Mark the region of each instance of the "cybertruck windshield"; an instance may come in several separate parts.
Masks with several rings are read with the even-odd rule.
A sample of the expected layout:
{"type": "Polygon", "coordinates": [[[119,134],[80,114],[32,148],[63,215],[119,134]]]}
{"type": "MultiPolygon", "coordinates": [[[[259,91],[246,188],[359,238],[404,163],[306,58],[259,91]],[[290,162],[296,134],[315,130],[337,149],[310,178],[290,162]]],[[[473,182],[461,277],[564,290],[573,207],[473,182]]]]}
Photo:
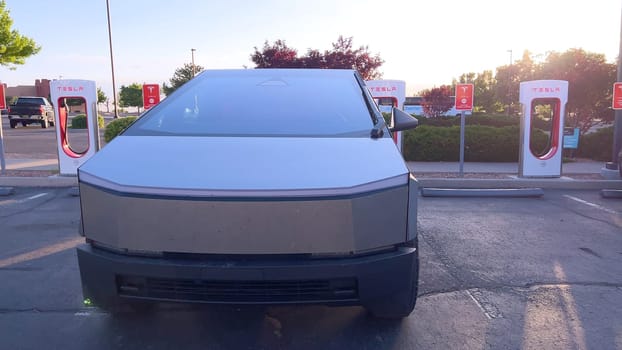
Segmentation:
{"type": "Polygon", "coordinates": [[[266,69],[262,70],[239,70],[205,71],[144,115],[123,134],[130,136],[151,136],[160,135],[183,136],[264,136],[367,137],[373,125],[373,114],[353,71],[295,70],[266,69]]]}

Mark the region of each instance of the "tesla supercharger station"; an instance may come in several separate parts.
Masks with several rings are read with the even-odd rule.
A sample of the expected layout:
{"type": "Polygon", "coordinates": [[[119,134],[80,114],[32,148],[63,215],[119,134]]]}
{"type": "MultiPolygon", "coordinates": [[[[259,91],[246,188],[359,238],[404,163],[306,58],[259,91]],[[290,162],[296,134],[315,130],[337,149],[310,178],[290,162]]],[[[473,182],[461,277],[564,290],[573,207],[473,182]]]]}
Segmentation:
{"type": "MultiPolygon", "coordinates": [[[[405,95],[406,85],[405,81],[397,80],[373,80],[365,82],[373,97],[379,99],[391,99],[393,103],[392,107],[396,107],[403,110],[403,107],[406,96],[405,95]]],[[[393,138],[400,152],[402,151],[402,132],[393,132],[393,138]]]]}
{"type": "Polygon", "coordinates": [[[520,102],[522,106],[522,113],[520,129],[519,177],[561,177],[563,141],[565,106],[566,107],[568,97],[568,82],[557,80],[541,80],[537,81],[520,82],[520,102]],[[549,124],[549,130],[545,130],[548,134],[548,139],[544,148],[536,143],[531,136],[535,129],[533,121],[539,117],[549,124]]]}
{"type": "Polygon", "coordinates": [[[60,175],[77,175],[77,169],[81,165],[100,149],[100,140],[97,119],[97,96],[96,85],[94,81],[84,80],[55,80],[50,83],[51,102],[54,106],[55,110],[55,119],[58,153],[60,175]],[[69,142],[68,131],[68,117],[66,103],[68,99],[82,99],[84,102],[87,124],[88,144],[85,150],[74,150],[69,142]]]}

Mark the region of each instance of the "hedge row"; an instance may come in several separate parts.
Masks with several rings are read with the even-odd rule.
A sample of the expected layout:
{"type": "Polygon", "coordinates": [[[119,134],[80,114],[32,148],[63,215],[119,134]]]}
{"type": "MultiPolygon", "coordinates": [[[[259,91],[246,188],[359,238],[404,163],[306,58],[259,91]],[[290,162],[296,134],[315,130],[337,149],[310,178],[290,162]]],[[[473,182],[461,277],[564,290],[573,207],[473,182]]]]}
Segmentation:
{"type": "MultiPolygon", "coordinates": [[[[517,162],[519,155],[520,127],[513,121],[509,122],[513,117],[468,116],[473,121],[465,127],[465,161],[480,162],[517,162]],[[498,127],[478,124],[488,122],[502,126],[498,127]]],[[[447,118],[424,119],[435,121],[431,123],[423,122],[415,129],[404,132],[404,141],[403,154],[405,159],[409,161],[459,161],[460,131],[459,118],[451,117],[447,118]],[[440,127],[429,125],[447,120],[454,124],[457,118],[459,124],[440,127]]],[[[591,134],[581,136],[576,156],[582,158],[589,158],[600,161],[610,161],[613,141],[613,127],[608,127],[591,134]]],[[[126,117],[117,119],[109,123],[105,131],[104,138],[108,143],[132,123],[137,117],[126,117]]],[[[535,130],[532,136],[534,148],[538,150],[544,150],[547,146],[548,137],[542,130],[535,130]]]]}
{"type": "MultiPolygon", "coordinates": [[[[487,126],[474,125],[465,127],[465,161],[480,162],[518,162],[519,150],[520,130],[518,126],[493,127],[487,126]]],[[[403,154],[405,159],[409,161],[459,161],[460,126],[436,127],[428,125],[422,125],[417,128],[404,133],[404,141],[403,154]]],[[[546,148],[548,138],[546,134],[539,130],[535,130],[532,136],[533,144],[535,149],[542,150],[546,148]]]]}
{"type": "Polygon", "coordinates": [[[125,117],[116,119],[109,123],[106,128],[104,135],[104,138],[107,143],[111,141],[115,137],[128,127],[132,123],[138,118],[131,116],[129,117],[125,117]]]}
{"type": "MultiPolygon", "coordinates": [[[[467,126],[474,125],[497,127],[520,126],[520,117],[516,116],[497,115],[479,114],[474,114],[469,116],[465,116],[465,123],[467,126]]],[[[418,116],[415,117],[419,120],[419,125],[426,125],[442,127],[460,126],[460,117],[450,116],[445,117],[429,118],[418,116]]],[[[546,130],[550,129],[549,122],[539,118],[535,118],[533,122],[535,128],[546,130]]]]}
{"type": "Polygon", "coordinates": [[[579,145],[575,156],[582,158],[587,158],[600,161],[611,161],[613,148],[613,127],[608,127],[597,130],[599,131],[590,134],[584,135],[579,138],[579,145]]]}
{"type": "MultiPolygon", "coordinates": [[[[87,119],[85,114],[81,114],[77,115],[71,119],[71,124],[70,128],[73,129],[86,129],[87,127],[87,119]]],[[[100,115],[98,115],[98,124],[99,128],[103,128],[104,126],[104,118],[100,115]]]]}

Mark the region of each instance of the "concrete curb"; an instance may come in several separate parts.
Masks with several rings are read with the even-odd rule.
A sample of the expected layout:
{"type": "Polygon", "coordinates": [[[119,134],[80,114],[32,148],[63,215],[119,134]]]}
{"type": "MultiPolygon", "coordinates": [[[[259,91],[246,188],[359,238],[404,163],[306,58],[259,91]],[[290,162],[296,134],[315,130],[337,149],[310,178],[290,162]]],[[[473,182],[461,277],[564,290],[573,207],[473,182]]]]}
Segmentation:
{"type": "Polygon", "coordinates": [[[69,176],[62,176],[54,175],[56,176],[42,177],[0,177],[0,187],[61,187],[59,188],[77,186],[78,182],[77,177],[69,176]]]}
{"type": "Polygon", "coordinates": [[[540,197],[544,195],[543,189],[539,188],[515,188],[493,189],[472,189],[438,188],[425,188],[425,187],[420,190],[423,197],[494,197],[517,198],[536,197],[540,197]]]}
{"type": "Polygon", "coordinates": [[[622,189],[622,180],[584,180],[562,179],[480,179],[446,178],[418,178],[420,187],[468,189],[495,189],[528,188],[557,189],[595,189],[599,190],[604,189],[622,189]]]}
{"type": "Polygon", "coordinates": [[[614,190],[608,189],[605,189],[601,190],[601,196],[604,198],[622,198],[622,190],[614,190]]]}
{"type": "MultiPolygon", "coordinates": [[[[521,179],[517,178],[499,179],[431,178],[418,178],[419,187],[465,189],[505,189],[528,188],[557,189],[589,189],[598,190],[607,189],[622,190],[622,180],[577,180],[565,178],[559,179],[521,179]]],[[[48,177],[0,177],[0,187],[73,187],[78,186],[77,177],[71,176],[63,176],[56,175],[48,177]]]]}

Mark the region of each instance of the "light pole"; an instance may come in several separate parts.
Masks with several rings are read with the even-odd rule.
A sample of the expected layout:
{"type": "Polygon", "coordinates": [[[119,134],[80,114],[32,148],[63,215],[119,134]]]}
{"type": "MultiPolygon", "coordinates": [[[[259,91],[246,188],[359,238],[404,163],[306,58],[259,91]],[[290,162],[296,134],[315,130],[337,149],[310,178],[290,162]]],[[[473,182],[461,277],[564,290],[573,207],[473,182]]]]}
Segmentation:
{"type": "Polygon", "coordinates": [[[197,50],[193,48],[191,49],[192,61],[192,76],[194,77],[196,73],[196,70],[194,58],[194,52],[197,50]]]}
{"type": "MultiPolygon", "coordinates": [[[[613,141],[612,158],[612,162],[606,163],[605,168],[611,170],[618,170],[622,169],[622,164],[618,164],[618,154],[622,148],[622,110],[615,110],[614,129],[613,141]]],[[[622,21],[621,23],[621,28],[619,46],[618,64],[617,71],[617,82],[622,82],[622,21]]],[[[622,171],[620,171],[621,176],[622,175],[622,171]]]]}
{"type": "Polygon", "coordinates": [[[111,30],[110,13],[109,0],[106,0],[107,12],[108,33],[109,35],[110,58],[111,64],[112,84],[113,94],[113,101],[114,117],[115,119],[119,118],[117,107],[117,99],[114,68],[113,52],[112,41],[111,30]]]}
{"type": "Polygon", "coordinates": [[[512,100],[512,93],[511,95],[512,89],[511,85],[512,81],[512,69],[513,59],[512,54],[513,54],[512,50],[507,50],[508,53],[509,51],[510,57],[510,64],[508,70],[508,101],[507,114],[509,117],[510,113],[510,108],[512,100]]]}

